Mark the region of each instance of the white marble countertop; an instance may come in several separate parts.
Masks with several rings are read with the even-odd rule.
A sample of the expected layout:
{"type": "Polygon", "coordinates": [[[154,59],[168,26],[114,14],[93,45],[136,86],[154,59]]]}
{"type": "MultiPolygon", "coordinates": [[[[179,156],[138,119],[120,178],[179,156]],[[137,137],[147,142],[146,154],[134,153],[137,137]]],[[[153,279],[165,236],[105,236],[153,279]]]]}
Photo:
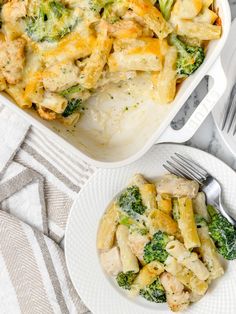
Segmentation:
{"type": "MultiPolygon", "coordinates": [[[[213,119],[212,115],[210,114],[202,125],[193,137],[185,144],[191,146],[196,147],[208,152],[226,162],[229,166],[236,170],[236,160],[232,154],[225,145],[221,138],[215,125],[213,119]]],[[[191,112],[191,108],[193,108],[197,106],[201,98],[201,94],[206,92],[207,88],[207,81],[201,83],[197,90],[193,93],[191,97],[186,103],[184,108],[180,114],[176,117],[175,124],[178,127],[182,126],[185,122],[187,116],[189,116],[189,112],[191,112]]],[[[231,6],[232,18],[233,20],[236,16],[236,0],[229,0],[230,6],[231,6]]]]}

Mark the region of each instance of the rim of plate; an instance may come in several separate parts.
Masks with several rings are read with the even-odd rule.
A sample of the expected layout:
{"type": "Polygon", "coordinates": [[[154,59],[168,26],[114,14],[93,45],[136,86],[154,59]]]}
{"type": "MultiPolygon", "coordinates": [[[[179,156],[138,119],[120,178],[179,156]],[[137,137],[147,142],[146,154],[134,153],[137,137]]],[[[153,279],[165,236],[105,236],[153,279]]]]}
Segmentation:
{"type": "MultiPolygon", "coordinates": [[[[234,200],[234,192],[236,189],[236,173],[227,165],[222,161],[210,154],[199,149],[178,144],[160,144],[154,146],[149,152],[140,159],[132,164],[120,168],[108,169],[99,169],[91,176],[79,193],[73,205],[68,218],[65,235],[65,254],[67,267],[73,284],[78,294],[89,309],[95,314],[152,314],[156,313],[167,314],[173,313],[168,309],[167,305],[159,304],[153,304],[149,302],[129,299],[108,277],[101,268],[96,246],[96,239],[98,224],[107,206],[118,193],[123,189],[131,175],[138,172],[142,173],[149,178],[155,178],[167,172],[162,167],[162,163],[171,155],[175,152],[183,153],[190,157],[194,158],[219,180],[223,188],[223,197],[225,205],[230,208],[230,212],[236,214],[236,208],[234,200]]],[[[226,271],[224,276],[211,285],[206,296],[196,303],[190,306],[186,312],[188,314],[202,314],[209,313],[220,314],[224,313],[233,314],[236,306],[236,299],[233,292],[236,291],[236,260],[224,264],[226,271]]]]}

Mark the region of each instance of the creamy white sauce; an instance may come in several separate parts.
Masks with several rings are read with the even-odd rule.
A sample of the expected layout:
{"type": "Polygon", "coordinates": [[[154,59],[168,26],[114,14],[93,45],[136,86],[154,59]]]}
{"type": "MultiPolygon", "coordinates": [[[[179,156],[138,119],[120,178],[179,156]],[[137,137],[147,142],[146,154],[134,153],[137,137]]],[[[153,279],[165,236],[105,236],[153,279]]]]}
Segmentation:
{"type": "Polygon", "coordinates": [[[140,136],[140,140],[143,140],[151,135],[155,129],[159,126],[171,109],[171,105],[167,104],[163,105],[157,104],[152,98],[152,94],[153,86],[151,78],[149,74],[142,74],[131,80],[115,85],[109,85],[99,91],[88,100],[87,103],[85,112],[78,124],[78,128],[85,131],[97,142],[104,145],[110,145],[127,144],[137,136],[140,136]]]}

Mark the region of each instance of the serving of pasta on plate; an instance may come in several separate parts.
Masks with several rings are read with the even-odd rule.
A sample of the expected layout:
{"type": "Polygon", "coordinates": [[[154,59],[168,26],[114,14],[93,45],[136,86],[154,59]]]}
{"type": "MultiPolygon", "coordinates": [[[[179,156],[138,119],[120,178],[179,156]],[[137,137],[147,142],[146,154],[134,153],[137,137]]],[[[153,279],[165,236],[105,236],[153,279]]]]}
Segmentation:
{"type": "Polygon", "coordinates": [[[98,90],[112,83],[117,84],[122,81],[131,80],[143,72],[150,74],[153,86],[153,98],[160,104],[166,104],[172,102],[176,94],[176,86],[199,68],[204,61],[208,42],[220,38],[222,32],[221,21],[213,0],[60,0],[0,0],[0,92],[4,91],[11,96],[20,107],[24,109],[34,108],[40,117],[47,120],[58,120],[67,125],[73,125],[78,121],[83,110],[86,100],[98,90]]]}
{"type": "Polygon", "coordinates": [[[139,297],[151,302],[160,303],[167,302],[172,311],[183,311],[192,303],[199,301],[206,293],[212,282],[224,274],[224,268],[220,256],[228,260],[236,259],[236,229],[212,206],[206,204],[205,194],[199,191],[199,186],[197,182],[188,180],[169,174],[160,177],[153,183],[149,182],[140,174],[135,174],[128,187],[124,189],[108,207],[100,222],[97,237],[97,247],[101,264],[106,273],[113,279],[116,286],[123,289],[130,298],[139,297]]]}

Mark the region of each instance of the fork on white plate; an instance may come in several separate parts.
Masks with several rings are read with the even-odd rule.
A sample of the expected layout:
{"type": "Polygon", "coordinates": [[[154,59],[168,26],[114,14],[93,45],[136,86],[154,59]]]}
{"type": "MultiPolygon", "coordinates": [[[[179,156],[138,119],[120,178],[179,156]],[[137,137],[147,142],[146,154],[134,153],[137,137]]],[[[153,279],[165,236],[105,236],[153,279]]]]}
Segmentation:
{"type": "Polygon", "coordinates": [[[205,194],[207,199],[207,203],[217,208],[220,212],[230,223],[236,227],[236,220],[228,214],[222,203],[222,198],[221,196],[222,192],[221,187],[219,182],[207,172],[204,168],[194,161],[176,152],[175,155],[170,157],[170,160],[166,161],[166,164],[163,164],[163,167],[171,173],[185,178],[197,181],[199,184],[201,189],[205,194]]]}

